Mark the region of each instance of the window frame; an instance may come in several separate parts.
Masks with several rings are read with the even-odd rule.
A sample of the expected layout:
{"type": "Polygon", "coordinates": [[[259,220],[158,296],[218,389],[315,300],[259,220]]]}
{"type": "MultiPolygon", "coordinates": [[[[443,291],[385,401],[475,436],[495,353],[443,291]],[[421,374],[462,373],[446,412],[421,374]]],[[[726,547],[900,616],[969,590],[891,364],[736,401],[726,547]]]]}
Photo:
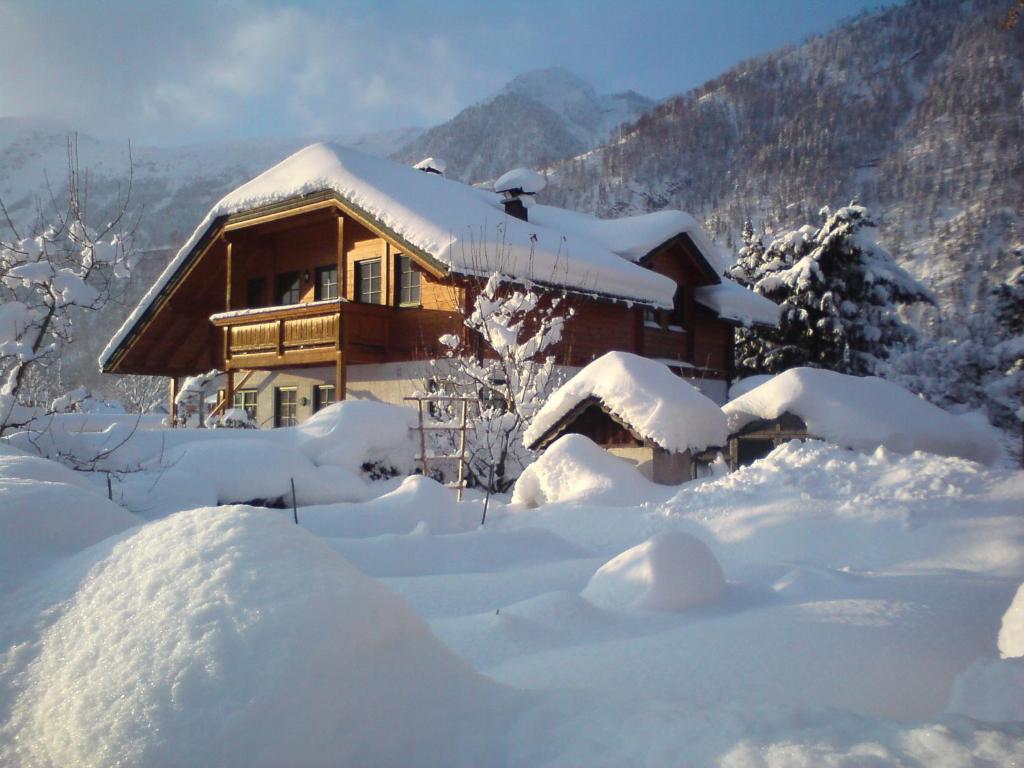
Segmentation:
{"type": "Polygon", "coordinates": [[[362,259],[355,263],[355,300],[358,303],[383,305],[384,296],[382,291],[383,285],[382,260],[379,256],[374,258],[362,259]],[[364,273],[374,267],[376,268],[376,275],[368,275],[364,273]],[[376,296],[378,300],[374,301],[364,298],[364,296],[376,296]],[[368,283],[371,289],[364,294],[364,286],[368,283]],[[376,290],[371,290],[375,279],[376,283],[376,290]]]}
{"type": "Polygon", "coordinates": [[[314,297],[315,301],[338,299],[340,295],[339,290],[340,286],[338,268],[336,264],[320,266],[315,268],[314,297]],[[324,286],[322,282],[322,277],[332,271],[334,275],[334,279],[333,283],[328,282],[327,287],[333,286],[333,295],[323,296],[323,290],[324,286]]]}
{"type": "Polygon", "coordinates": [[[397,254],[395,270],[396,274],[396,281],[395,300],[399,307],[422,307],[422,289],[421,274],[412,258],[405,254],[397,254]],[[405,295],[408,290],[409,299],[405,295]],[[408,269],[404,268],[408,265],[408,269]]]}
{"type": "Polygon", "coordinates": [[[300,271],[296,270],[276,274],[275,293],[276,306],[288,306],[297,304],[301,302],[302,294],[302,280],[300,271]],[[290,294],[294,293],[295,301],[288,301],[283,298],[286,291],[290,294]],[[291,287],[285,289],[286,282],[291,282],[291,287]]]}
{"type": "Polygon", "coordinates": [[[257,422],[258,404],[258,390],[254,388],[236,389],[233,396],[232,408],[241,408],[246,411],[252,421],[257,422]],[[251,411],[249,406],[245,401],[248,395],[251,395],[251,411]]]}
{"type": "Polygon", "coordinates": [[[337,402],[336,395],[336,389],[334,384],[318,384],[313,386],[313,413],[317,413],[325,407],[337,402]],[[329,389],[332,394],[330,401],[325,403],[323,399],[323,391],[329,389]]]}
{"type": "Polygon", "coordinates": [[[298,388],[295,386],[274,387],[274,424],[275,428],[279,427],[296,426],[298,423],[298,388]],[[290,394],[292,398],[291,406],[292,412],[289,423],[285,423],[285,418],[283,414],[283,407],[284,405],[282,395],[286,393],[290,394]]]}

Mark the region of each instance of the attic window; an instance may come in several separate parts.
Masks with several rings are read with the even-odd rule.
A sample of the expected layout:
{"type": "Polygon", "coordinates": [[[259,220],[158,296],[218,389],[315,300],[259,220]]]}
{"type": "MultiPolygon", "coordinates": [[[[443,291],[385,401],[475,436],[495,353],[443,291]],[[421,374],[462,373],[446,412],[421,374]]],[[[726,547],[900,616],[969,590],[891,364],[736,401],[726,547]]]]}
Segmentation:
{"type": "Polygon", "coordinates": [[[399,255],[397,261],[397,271],[398,301],[400,305],[411,306],[419,305],[421,301],[420,288],[420,274],[413,264],[412,259],[405,255],[399,255]]]}

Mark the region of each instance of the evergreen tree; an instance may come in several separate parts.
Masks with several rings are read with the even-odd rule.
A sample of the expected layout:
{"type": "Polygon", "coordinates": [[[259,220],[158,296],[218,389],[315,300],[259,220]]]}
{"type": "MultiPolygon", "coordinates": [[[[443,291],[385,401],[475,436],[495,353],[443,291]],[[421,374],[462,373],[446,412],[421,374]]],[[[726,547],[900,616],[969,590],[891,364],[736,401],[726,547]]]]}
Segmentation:
{"type": "Polygon", "coordinates": [[[730,275],[734,280],[747,287],[752,287],[756,280],[755,276],[763,265],[764,261],[765,248],[761,237],[756,233],[751,220],[748,216],[744,221],[742,232],[743,246],[739,249],[737,261],[730,270],[730,275]]]}
{"type": "Polygon", "coordinates": [[[750,373],[777,372],[805,364],[858,375],[877,374],[893,346],[912,342],[916,332],[898,318],[897,304],[932,300],[928,292],[893,261],[892,257],[876,243],[873,233],[876,226],[865,207],[852,204],[833,213],[823,208],[824,224],[816,230],[808,226],[785,234],[773,241],[749,276],[756,291],[781,305],[781,321],[779,329],[744,329],[737,343],[737,368],[750,373]]]}

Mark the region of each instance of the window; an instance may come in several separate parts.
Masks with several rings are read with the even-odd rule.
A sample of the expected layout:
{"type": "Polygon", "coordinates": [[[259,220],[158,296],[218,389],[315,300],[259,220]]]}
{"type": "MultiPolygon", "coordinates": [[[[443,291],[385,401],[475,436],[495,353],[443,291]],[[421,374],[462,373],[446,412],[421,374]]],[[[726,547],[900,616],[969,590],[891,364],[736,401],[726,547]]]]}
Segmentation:
{"type": "Polygon", "coordinates": [[[362,303],[381,304],[381,260],[379,259],[365,260],[356,263],[356,280],[357,300],[362,303]]]}
{"type": "Polygon", "coordinates": [[[414,267],[412,259],[408,256],[399,254],[397,264],[397,297],[400,305],[420,305],[420,272],[414,267]]]}
{"type": "Polygon", "coordinates": [[[277,305],[288,305],[300,303],[301,287],[299,271],[294,271],[277,275],[277,286],[276,299],[277,305]]]}
{"type": "Polygon", "coordinates": [[[266,280],[264,277],[250,278],[247,283],[247,290],[246,295],[248,308],[260,308],[266,306],[266,280]]]}
{"type": "Polygon", "coordinates": [[[251,420],[256,421],[257,395],[257,390],[253,389],[247,389],[243,390],[238,390],[234,393],[233,402],[233,408],[237,408],[244,409],[251,420]]]}
{"type": "Polygon", "coordinates": [[[275,427],[284,427],[297,425],[297,390],[293,387],[280,387],[275,389],[275,427]]]}
{"type": "Polygon", "coordinates": [[[314,291],[314,299],[318,300],[338,299],[338,274],[337,265],[330,266],[318,267],[316,270],[316,279],[314,291]]]}
{"type": "Polygon", "coordinates": [[[332,404],[336,401],[334,385],[316,385],[313,390],[313,411],[316,412],[332,404]]]}

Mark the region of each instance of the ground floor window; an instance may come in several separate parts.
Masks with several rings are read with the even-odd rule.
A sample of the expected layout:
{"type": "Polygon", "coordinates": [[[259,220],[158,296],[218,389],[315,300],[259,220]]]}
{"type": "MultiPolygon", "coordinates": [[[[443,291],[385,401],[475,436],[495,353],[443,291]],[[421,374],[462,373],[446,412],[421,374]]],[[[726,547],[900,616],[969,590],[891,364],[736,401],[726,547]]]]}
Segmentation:
{"type": "Polygon", "coordinates": [[[234,394],[232,408],[244,409],[251,421],[256,421],[257,407],[257,390],[253,389],[237,390],[234,394]]]}
{"type": "Polygon", "coordinates": [[[284,427],[297,425],[297,391],[295,387],[279,387],[275,389],[275,427],[284,427]]]}
{"type": "Polygon", "coordinates": [[[316,412],[332,404],[336,401],[335,385],[319,385],[314,387],[313,394],[313,410],[316,412]]]}

